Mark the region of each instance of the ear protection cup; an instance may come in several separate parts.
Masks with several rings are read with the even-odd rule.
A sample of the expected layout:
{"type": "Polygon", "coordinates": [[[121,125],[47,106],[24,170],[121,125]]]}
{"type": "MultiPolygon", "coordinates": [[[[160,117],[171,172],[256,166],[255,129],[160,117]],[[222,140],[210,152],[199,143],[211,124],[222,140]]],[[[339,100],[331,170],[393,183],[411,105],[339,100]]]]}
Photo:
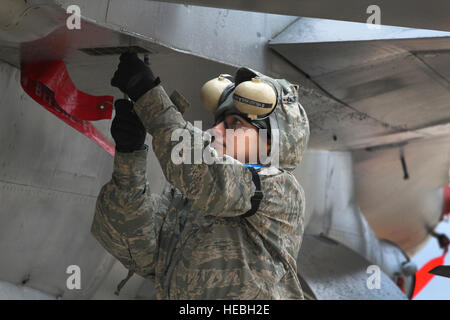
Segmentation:
{"type": "Polygon", "coordinates": [[[275,89],[270,84],[263,82],[260,78],[256,77],[249,81],[245,81],[239,84],[235,89],[233,96],[233,100],[234,104],[239,111],[247,115],[249,119],[253,120],[266,118],[274,109],[277,103],[277,95],[275,89]]]}
{"type": "MultiPolygon", "coordinates": [[[[220,76],[209,81],[205,83],[202,87],[200,91],[200,98],[202,103],[210,112],[214,113],[217,109],[221,102],[222,99],[222,103],[225,99],[224,94],[227,88],[234,87],[233,82],[226,78],[225,75],[220,75],[220,76]]],[[[233,90],[227,89],[231,92],[233,90]]]]}
{"type": "MultiPolygon", "coordinates": [[[[276,89],[268,82],[262,80],[256,76],[247,80],[241,75],[241,81],[237,86],[228,78],[232,77],[227,75],[222,75],[207,82],[203,85],[200,91],[200,95],[201,101],[205,108],[215,115],[216,119],[226,110],[233,108],[237,112],[242,114],[250,120],[262,120],[268,117],[276,107],[278,98],[276,89]]],[[[250,74],[245,74],[245,76],[250,76],[250,74]]]]}

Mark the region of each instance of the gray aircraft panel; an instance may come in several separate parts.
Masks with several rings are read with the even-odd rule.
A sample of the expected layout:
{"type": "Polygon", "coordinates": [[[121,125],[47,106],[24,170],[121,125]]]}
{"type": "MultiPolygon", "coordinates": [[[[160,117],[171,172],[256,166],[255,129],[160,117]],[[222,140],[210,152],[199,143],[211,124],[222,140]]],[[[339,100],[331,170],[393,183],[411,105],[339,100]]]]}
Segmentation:
{"type": "Polygon", "coordinates": [[[382,26],[378,29],[370,29],[366,24],[319,19],[299,18],[269,42],[270,47],[278,51],[298,67],[312,77],[316,77],[348,68],[373,63],[385,59],[403,55],[410,52],[425,51],[434,51],[435,55],[448,51],[450,39],[450,32],[435,31],[406,28],[382,26]]]}
{"type": "MultiPolygon", "coordinates": [[[[210,8],[188,7],[173,4],[153,3],[143,0],[135,1],[135,6],[128,6],[120,1],[112,1],[102,16],[98,12],[103,6],[92,8],[87,3],[81,2],[83,13],[92,18],[104,19],[99,22],[104,28],[84,22],[82,30],[74,33],[66,31],[62,28],[49,37],[25,46],[28,53],[24,55],[24,60],[28,57],[40,59],[63,56],[69,66],[69,70],[80,87],[91,93],[102,93],[108,88],[107,84],[116,64],[114,57],[88,57],[76,49],[92,46],[140,45],[153,52],[150,59],[155,70],[161,73],[168,72],[170,76],[163,79],[175,78],[180,74],[188,76],[183,67],[177,64],[177,71],[168,63],[189,55],[194,62],[197,56],[207,59],[212,64],[216,63],[218,69],[226,69],[238,65],[246,65],[273,76],[284,77],[302,85],[301,92],[302,103],[310,116],[312,132],[310,146],[314,148],[333,149],[351,149],[362,140],[403,131],[404,128],[389,123],[389,119],[381,119],[356,109],[342,101],[338,101],[313,83],[282,57],[267,47],[267,41],[273,37],[296,18],[236,11],[227,12],[210,8]],[[86,81],[82,76],[89,67],[92,71],[92,81],[86,81]],[[185,26],[173,32],[173,23],[185,26]],[[238,37],[234,36],[245,28],[247,32],[238,37]],[[250,25],[242,25],[247,20],[253,21],[250,25]],[[51,51],[47,50],[48,46],[56,47],[51,51]],[[208,43],[204,46],[198,46],[197,43],[208,43]],[[147,18],[129,19],[136,16],[147,18]],[[163,71],[159,66],[167,68],[163,71]]],[[[184,90],[187,85],[191,88],[200,88],[206,79],[192,76],[188,84],[182,83],[178,89],[184,92],[192,103],[194,111],[202,117],[201,109],[196,109],[200,102],[197,95],[198,89],[184,90]]],[[[14,50],[6,50],[3,56],[10,62],[14,60],[14,50]]],[[[326,61],[333,59],[322,57],[326,61]]],[[[114,91],[115,95],[119,96],[118,92],[114,91]]]]}
{"type": "MultiPolygon", "coordinates": [[[[139,45],[151,51],[150,60],[155,73],[160,75],[167,90],[177,89],[191,101],[192,107],[185,116],[189,120],[201,120],[210,125],[212,117],[200,106],[198,94],[201,84],[221,73],[233,73],[240,62],[259,68],[268,75],[281,76],[302,84],[301,99],[310,118],[312,131],[310,148],[347,148],[355,138],[368,138],[398,132],[397,128],[328,96],[281,56],[268,48],[265,43],[296,18],[250,13],[244,13],[164,4],[140,0],[127,8],[123,1],[111,1],[109,8],[102,2],[82,1],[96,18],[100,19],[101,26],[84,21],[82,30],[72,33],[61,28],[46,38],[19,46],[3,42],[0,46],[0,59],[19,67],[21,57],[25,60],[39,60],[63,58],[77,87],[91,94],[111,94],[118,98],[123,96],[109,86],[109,80],[116,67],[118,55],[93,57],[78,50],[87,47],[139,45]],[[143,18],[151,9],[156,11],[148,17],[160,17],[152,21],[132,20],[137,10],[142,10],[143,18]],[[252,17],[255,23],[244,25],[245,17],[252,17]],[[200,25],[194,23],[199,16],[204,20],[200,25]],[[207,33],[201,30],[213,26],[207,33]]],[[[91,297],[111,266],[112,259],[88,234],[96,196],[101,186],[110,178],[112,159],[106,152],[32,101],[19,88],[19,71],[0,63],[2,70],[0,77],[0,101],[5,115],[0,122],[0,148],[8,151],[0,156],[0,180],[4,177],[0,196],[5,202],[5,211],[0,212],[1,217],[10,218],[14,210],[19,212],[11,230],[3,233],[5,240],[0,252],[15,262],[4,267],[6,272],[0,272],[0,279],[19,284],[24,280],[31,286],[64,297],[91,297]],[[67,262],[79,264],[86,273],[83,292],[64,291],[67,262]],[[47,244],[23,256],[16,250],[35,245],[47,244]],[[30,233],[30,229],[41,231],[36,234],[30,233]],[[14,270],[17,263],[23,266],[14,270]],[[51,270],[59,274],[53,277],[51,270]],[[22,223],[26,230],[21,230],[22,223]]],[[[422,226],[414,222],[425,217],[433,226],[436,222],[435,207],[439,202],[429,204],[426,197],[416,197],[433,211],[399,212],[398,217],[413,217],[415,221],[402,222],[403,229],[397,230],[399,243],[413,246],[423,241],[422,226]],[[411,233],[410,226],[421,231],[411,233]]],[[[148,169],[150,173],[152,192],[160,192],[165,182],[155,156],[150,152],[148,169]]],[[[385,212],[375,224],[378,232],[393,221],[387,215],[399,206],[393,198],[382,207],[385,212]]],[[[431,181],[442,183],[443,154],[436,163],[420,157],[427,165],[423,170],[430,170],[429,164],[434,164],[431,181]]],[[[368,184],[377,179],[376,172],[381,163],[376,163],[369,176],[359,171],[357,176],[368,184]]],[[[428,144],[424,149],[434,155],[446,148],[445,144],[428,144]]],[[[445,64],[445,60],[434,60],[423,54],[423,59],[436,69],[445,64]]],[[[399,168],[399,162],[391,160],[387,172],[394,176],[399,168]]],[[[109,137],[109,121],[95,123],[109,137]]],[[[418,180],[413,180],[418,186],[411,189],[410,197],[415,197],[422,192],[418,180]]],[[[385,184],[377,184],[372,193],[385,188],[392,181],[381,179],[385,184]]],[[[0,228],[8,229],[8,221],[1,221],[0,228]]],[[[148,290],[144,285],[141,293],[144,297],[148,290]]],[[[323,192],[336,192],[327,189],[325,180],[323,192]]],[[[324,167],[320,167],[311,174],[323,171],[324,167]]],[[[375,163],[369,160],[366,165],[375,163]]]]}
{"type": "Polygon", "coordinates": [[[307,284],[308,288],[317,300],[388,300],[392,299],[401,300],[406,300],[406,297],[386,274],[381,269],[379,275],[380,283],[380,287],[373,287],[367,284],[373,284],[369,278],[373,274],[367,272],[369,267],[373,264],[345,246],[335,241],[324,236],[305,235],[303,241],[298,260],[298,271],[300,275],[307,284]]]}
{"type": "Polygon", "coordinates": [[[87,298],[94,293],[101,280],[97,275],[98,268],[106,273],[112,262],[111,258],[105,255],[103,249],[92,237],[89,232],[92,219],[92,213],[95,206],[96,196],[82,196],[30,186],[0,182],[1,221],[0,252],[2,256],[2,261],[8,261],[0,265],[0,272],[1,278],[15,284],[23,284],[51,295],[65,298],[70,297],[87,298]],[[84,290],[80,292],[69,290],[66,286],[66,282],[70,274],[66,273],[67,268],[72,265],[79,266],[81,271],[81,286],[84,290]]]}
{"type": "Polygon", "coordinates": [[[233,0],[224,2],[216,0],[206,2],[199,0],[156,0],[159,1],[222,8],[291,15],[349,21],[360,22],[366,22],[370,15],[366,10],[372,5],[378,5],[381,12],[381,24],[385,25],[402,26],[427,29],[446,30],[450,30],[450,22],[448,18],[448,13],[450,9],[449,2],[444,0],[423,1],[417,0],[412,1],[404,0],[388,1],[390,0],[379,0],[375,2],[371,0],[343,0],[339,1],[327,0],[319,0],[313,1],[301,0],[257,1],[233,0]]]}
{"type": "Polygon", "coordinates": [[[278,52],[300,69],[309,75],[314,82],[333,97],[370,118],[377,119],[394,128],[394,133],[373,134],[365,137],[363,132],[355,131],[352,141],[346,140],[346,148],[353,149],[400,142],[448,134],[448,130],[444,126],[450,119],[450,91],[449,64],[450,33],[402,28],[383,27],[379,30],[368,30],[366,25],[355,23],[302,18],[293,23],[270,43],[270,47],[278,52]],[[333,33],[325,31],[331,28],[333,33]]]}
{"type": "Polygon", "coordinates": [[[421,128],[440,123],[448,123],[450,119],[450,86],[448,80],[443,78],[425,65],[413,55],[402,56],[352,68],[348,68],[315,78],[318,83],[334,96],[350,105],[361,112],[378,119],[383,119],[391,125],[404,130],[421,128]]]}
{"type": "Polygon", "coordinates": [[[442,187],[448,184],[449,157],[450,151],[450,140],[448,136],[411,142],[403,146],[396,147],[375,149],[370,151],[364,150],[354,151],[354,162],[356,199],[362,211],[379,238],[389,239],[397,244],[410,255],[415,254],[420,248],[420,244],[427,240],[429,236],[429,229],[434,228],[441,218],[443,202],[442,187]],[[400,158],[402,150],[410,179],[405,180],[400,158]]]}
{"type": "Polygon", "coordinates": [[[388,26],[378,25],[380,26],[369,25],[365,23],[361,23],[323,19],[299,17],[295,22],[290,25],[273,39],[269,43],[274,44],[315,43],[360,41],[389,40],[449,37],[450,32],[411,28],[388,26]]]}
{"type": "MultiPolygon", "coordinates": [[[[116,29],[120,26],[129,32],[134,32],[156,43],[164,44],[176,51],[203,57],[209,60],[223,62],[232,66],[245,65],[258,69],[266,74],[285,77],[302,85],[302,101],[310,117],[313,133],[310,146],[315,148],[336,149],[345,149],[352,148],[357,144],[351,140],[357,139],[359,144],[362,139],[403,131],[404,128],[390,124],[388,120],[373,117],[333,98],[328,98],[324,92],[297,70],[282,59],[286,59],[274,53],[264,44],[294,21],[296,17],[286,17],[236,11],[226,11],[208,8],[188,7],[177,5],[152,3],[144,0],[135,1],[135,6],[129,6],[119,1],[112,1],[105,13],[102,24],[108,28],[116,29]],[[173,24],[185,26],[173,33],[173,24]],[[130,19],[131,16],[146,17],[141,19],[130,19]],[[197,43],[207,43],[208,45],[198,47],[197,43]],[[251,24],[242,25],[246,21],[251,21],[251,24]],[[245,27],[246,33],[240,33],[245,27]],[[234,37],[239,33],[241,37],[234,37]],[[355,136],[356,131],[359,135],[355,136]]],[[[321,58],[314,52],[304,59],[315,57],[320,65],[325,65],[330,61],[335,61],[333,53],[321,58]]],[[[97,17],[98,13],[89,11],[87,4],[83,12],[91,17],[97,17]]],[[[280,34],[276,39],[298,24],[298,20],[280,34]]],[[[308,19],[315,21],[316,25],[329,22],[318,19],[308,19]]],[[[411,33],[395,31],[403,35],[411,33]]],[[[316,65],[313,60],[307,65],[316,65]]],[[[390,28],[386,34],[393,33],[390,28]]],[[[387,50],[391,56],[393,50],[387,50]]],[[[193,102],[199,101],[195,96],[193,102]]],[[[442,34],[436,31],[432,34],[442,34]]]]}
{"type": "MultiPolygon", "coordinates": [[[[104,94],[109,91],[117,97],[121,96],[117,90],[113,91],[109,85],[109,79],[117,64],[117,56],[90,57],[76,50],[83,47],[102,46],[141,45],[155,53],[149,57],[155,72],[161,76],[168,91],[177,88],[192,102],[192,108],[185,116],[190,120],[203,120],[208,124],[211,118],[201,107],[198,96],[198,90],[204,82],[222,72],[233,73],[235,69],[231,65],[242,59],[250,63],[255,59],[255,66],[261,63],[261,59],[249,54],[254,44],[266,41],[275,31],[281,31],[282,20],[287,24],[291,19],[283,18],[278,21],[276,17],[247,13],[242,16],[237,12],[226,13],[206,8],[201,10],[174,5],[168,7],[161,4],[151,4],[146,1],[137,1],[138,6],[125,8],[123,3],[115,1],[104,16],[97,13],[102,7],[96,9],[95,14],[115,25],[117,30],[122,26],[127,34],[121,34],[113,29],[104,28],[84,22],[82,31],[73,33],[61,29],[49,37],[25,46],[30,57],[41,59],[63,57],[68,65],[70,74],[79,88],[93,94],[104,94]],[[242,39],[234,37],[240,25],[233,23],[247,17],[252,17],[258,24],[252,27],[254,35],[246,35],[242,39]],[[154,16],[164,16],[165,19],[145,21],[136,18],[132,24],[122,25],[137,9],[154,16]],[[218,36],[201,33],[200,29],[215,23],[214,14],[221,17],[221,27],[217,29],[218,36]],[[174,21],[190,27],[179,30],[180,34],[163,33],[174,21]],[[237,53],[233,58],[224,52],[224,44],[234,40],[243,50],[228,48],[230,52],[237,53]],[[206,48],[196,49],[200,36],[211,45],[206,48]],[[139,32],[139,39],[130,39],[130,32],[139,32]],[[167,48],[169,44],[179,46],[182,52],[167,48]],[[197,25],[193,22],[198,16],[202,17],[203,24],[197,25]],[[210,59],[202,59],[193,55],[208,54],[210,59]],[[215,62],[215,57],[229,62],[227,64],[215,62]],[[256,35],[258,30],[262,32],[260,39],[256,35]],[[228,34],[229,38],[225,42],[222,37],[228,34]],[[242,46],[248,40],[249,47],[242,46]],[[47,50],[50,46],[58,50],[47,50]],[[165,16],[164,12],[169,12],[170,16],[165,16]],[[269,26],[273,21],[276,26],[269,26]]],[[[394,129],[367,114],[348,107],[314,90],[307,84],[301,88],[301,99],[310,117],[312,131],[310,148],[343,148],[355,139],[376,137],[388,133],[392,133],[394,129]]],[[[295,78],[301,78],[299,72],[268,51],[264,53],[265,59],[263,64],[264,72],[295,78]]],[[[14,59],[14,55],[8,54],[5,58],[14,59]]],[[[83,7],[83,13],[87,13],[83,7]]]]}
{"type": "Polygon", "coordinates": [[[51,296],[42,292],[35,290],[25,286],[18,286],[4,281],[0,281],[0,300],[12,300],[10,299],[17,300],[53,300],[57,298],[55,296],[51,296]]]}
{"type": "MultiPolygon", "coordinates": [[[[89,233],[96,200],[100,188],[110,177],[112,166],[112,159],[110,155],[33,101],[20,89],[19,78],[20,71],[1,62],[0,67],[0,103],[3,107],[0,128],[0,218],[0,254],[4,263],[0,263],[0,279],[13,284],[22,285],[45,292],[53,296],[65,297],[90,297],[95,291],[114,261],[95,240],[89,233]],[[71,291],[66,287],[66,281],[69,276],[66,272],[68,265],[77,265],[81,268],[83,292],[71,291]]],[[[102,130],[108,125],[104,122],[102,130]]]]}
{"type": "MultiPolygon", "coordinates": [[[[118,55],[106,56],[90,56],[78,50],[83,48],[137,45],[149,50],[151,64],[155,72],[159,74],[170,91],[175,88],[185,95],[191,103],[192,109],[187,115],[188,119],[208,120],[201,106],[198,92],[203,83],[221,73],[234,73],[236,69],[235,64],[239,61],[253,68],[261,67],[262,72],[289,79],[302,85],[302,103],[310,116],[311,126],[314,133],[310,141],[310,146],[316,148],[345,148],[355,129],[368,137],[393,131],[380,122],[329,98],[317,89],[310,87],[307,80],[280,57],[268,48],[262,49],[262,45],[276,32],[282,31],[281,22],[287,23],[291,20],[284,18],[279,21],[274,17],[267,18],[258,14],[251,15],[261,26],[253,26],[255,35],[247,38],[252,40],[244,47],[245,39],[236,39],[232,34],[240,29],[232,23],[241,18],[237,12],[223,18],[224,28],[232,28],[228,34],[230,38],[226,42],[216,36],[201,33],[198,26],[191,21],[197,21],[197,15],[204,16],[206,26],[216,21],[210,17],[212,9],[204,8],[198,13],[191,10],[191,17],[184,17],[185,8],[176,8],[180,13],[180,19],[186,19],[197,38],[184,40],[178,36],[173,39],[169,34],[161,34],[159,41],[151,40],[154,35],[152,30],[158,30],[166,27],[168,19],[161,21],[160,25],[154,22],[136,26],[125,34],[84,21],[80,31],[71,31],[61,27],[47,37],[30,43],[22,44],[19,49],[16,44],[4,43],[0,53],[0,58],[16,66],[20,66],[20,61],[57,59],[64,58],[70,75],[78,88],[88,93],[102,95],[109,92],[120,98],[120,93],[110,87],[109,81],[117,65],[118,55]],[[199,48],[195,43],[203,40],[212,45],[193,52],[188,50],[199,48]],[[143,32],[149,29],[149,33],[135,38],[129,32],[143,32]],[[209,65],[203,69],[190,68],[201,62],[209,65]],[[184,51],[180,52],[173,48],[169,48],[169,44],[181,46],[184,51]],[[236,42],[235,48],[228,48],[225,43],[236,42]],[[269,30],[263,25],[269,22],[274,23],[269,30]],[[228,57],[224,52],[228,51],[238,55],[228,57]],[[209,59],[198,57],[203,54],[211,55],[209,59]],[[215,62],[224,59],[227,63],[215,62]],[[204,71],[204,76],[197,71],[204,71]],[[260,37],[255,36],[261,31],[260,37]],[[220,58],[215,59],[213,54],[220,58]]],[[[109,19],[128,17],[136,11],[119,11],[120,6],[111,8],[109,19]]],[[[121,21],[111,20],[116,27],[121,21]]],[[[220,37],[228,33],[220,30],[220,37]]],[[[190,34],[184,28],[182,33],[190,34]]],[[[168,12],[168,7],[160,9],[168,12]]]]}
{"type": "MultiPolygon", "coordinates": [[[[80,134],[74,134],[74,130],[37,104],[20,88],[19,79],[20,71],[2,63],[0,67],[0,81],[4,89],[0,96],[4,118],[0,130],[0,140],[3,150],[0,162],[1,172],[0,179],[6,182],[12,182],[20,184],[90,196],[97,194],[100,186],[112,169],[104,164],[113,162],[111,158],[105,151],[98,148],[96,144],[88,140],[80,134]],[[17,107],[17,101],[21,102],[17,107]]],[[[96,124],[98,128],[106,134],[109,130],[109,121],[104,121],[96,124]]]]}
{"type": "Polygon", "coordinates": [[[450,50],[423,50],[415,52],[416,57],[418,58],[432,70],[437,74],[442,77],[442,79],[446,81],[448,86],[448,84],[450,81],[450,50]]]}

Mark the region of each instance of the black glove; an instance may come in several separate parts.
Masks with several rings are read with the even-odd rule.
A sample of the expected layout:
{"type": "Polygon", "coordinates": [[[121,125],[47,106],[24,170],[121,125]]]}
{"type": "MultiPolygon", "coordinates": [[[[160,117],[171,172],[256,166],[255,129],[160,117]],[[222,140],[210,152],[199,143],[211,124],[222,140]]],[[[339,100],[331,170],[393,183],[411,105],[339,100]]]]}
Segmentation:
{"type": "Polygon", "coordinates": [[[158,85],[160,82],[159,78],[155,78],[152,71],[143,61],[139,59],[136,53],[127,52],[122,54],[120,57],[120,62],[117,70],[111,80],[111,85],[120,89],[124,93],[128,95],[135,102],[148,91],[158,85]]]}
{"type": "Polygon", "coordinates": [[[116,143],[116,151],[127,153],[138,150],[146,149],[144,144],[146,136],[146,131],[141,121],[133,109],[133,104],[131,101],[124,99],[120,99],[115,102],[115,106],[116,114],[111,127],[111,133],[116,143]]]}

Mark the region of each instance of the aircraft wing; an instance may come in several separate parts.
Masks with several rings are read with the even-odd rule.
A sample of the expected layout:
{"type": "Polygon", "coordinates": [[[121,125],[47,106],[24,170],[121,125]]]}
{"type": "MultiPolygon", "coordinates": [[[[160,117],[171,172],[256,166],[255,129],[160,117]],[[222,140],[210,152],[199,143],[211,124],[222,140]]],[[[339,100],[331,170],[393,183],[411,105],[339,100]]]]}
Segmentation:
{"type": "MultiPolygon", "coordinates": [[[[239,66],[248,66],[268,75],[300,84],[300,98],[310,120],[311,140],[302,164],[295,173],[307,196],[305,223],[310,247],[316,246],[315,236],[321,234],[342,244],[342,255],[350,256],[347,247],[358,254],[359,269],[354,272],[362,279],[369,262],[382,265],[384,274],[397,284],[405,283],[404,293],[411,297],[414,277],[403,268],[409,257],[420,249],[429,237],[428,231],[441,221],[443,202],[449,197],[443,188],[449,183],[450,151],[450,36],[447,14],[448,2],[437,0],[431,11],[409,10],[400,12],[392,9],[393,1],[385,1],[381,7],[386,24],[370,30],[364,22],[367,17],[365,2],[349,1],[348,12],[336,12],[331,1],[319,1],[308,7],[305,1],[248,1],[208,2],[208,8],[198,1],[101,0],[97,1],[0,0],[0,58],[1,62],[0,95],[4,115],[0,121],[0,145],[4,151],[0,156],[0,233],[4,240],[0,244],[0,251],[10,262],[0,266],[0,279],[17,284],[23,283],[52,296],[92,298],[101,296],[100,283],[105,287],[121,278],[123,272],[89,236],[88,231],[96,197],[101,186],[111,178],[112,157],[51,115],[28,97],[20,88],[20,67],[26,62],[62,60],[76,88],[91,95],[113,95],[116,99],[124,96],[109,84],[117,65],[119,54],[131,47],[148,55],[154,73],[159,75],[168,93],[176,89],[190,101],[192,106],[185,114],[187,121],[202,120],[206,130],[213,118],[202,109],[198,91],[204,83],[222,73],[233,74],[239,66]],[[51,269],[64,270],[73,260],[89,273],[88,289],[78,294],[64,288],[65,273],[52,274],[51,269]],[[66,8],[74,4],[81,8],[81,29],[68,29],[66,8]],[[397,27],[387,26],[391,21],[398,21],[397,27]]],[[[149,155],[149,169],[153,192],[161,192],[165,182],[156,158],[149,155]]],[[[109,139],[110,120],[94,122],[97,129],[109,139]]],[[[413,7],[420,8],[420,1],[407,1],[413,7]]],[[[365,285],[358,283],[358,289],[365,290],[365,285]]],[[[327,259],[316,257],[319,262],[327,259]]]]}

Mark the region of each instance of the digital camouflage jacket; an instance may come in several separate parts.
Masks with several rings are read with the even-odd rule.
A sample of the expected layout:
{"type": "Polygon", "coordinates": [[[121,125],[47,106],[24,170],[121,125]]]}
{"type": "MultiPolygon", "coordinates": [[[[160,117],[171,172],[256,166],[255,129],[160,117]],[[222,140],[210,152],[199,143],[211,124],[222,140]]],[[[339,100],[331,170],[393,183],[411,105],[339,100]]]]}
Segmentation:
{"type": "MultiPolygon", "coordinates": [[[[171,160],[171,150],[179,141],[171,141],[172,132],[177,129],[187,129],[192,136],[198,129],[184,119],[160,85],[149,91],[136,102],[134,108],[147,130],[153,137],[153,148],[166,178],[170,184],[162,195],[151,193],[146,177],[146,165],[147,149],[129,153],[116,153],[112,178],[101,190],[97,202],[91,232],[107,251],[117,258],[127,269],[155,282],[157,299],[303,299],[303,293],[298,279],[296,262],[304,230],[305,195],[302,188],[292,173],[301,160],[309,138],[309,124],[303,108],[297,101],[297,89],[284,80],[276,83],[281,103],[270,116],[273,145],[279,138],[279,159],[277,167],[266,165],[259,172],[263,198],[256,213],[248,217],[242,216],[251,209],[251,199],[256,189],[250,170],[237,160],[229,158],[230,164],[174,164],[171,160]]],[[[208,149],[217,156],[210,144],[207,133],[201,144],[195,144],[192,148],[208,149]]]]}

